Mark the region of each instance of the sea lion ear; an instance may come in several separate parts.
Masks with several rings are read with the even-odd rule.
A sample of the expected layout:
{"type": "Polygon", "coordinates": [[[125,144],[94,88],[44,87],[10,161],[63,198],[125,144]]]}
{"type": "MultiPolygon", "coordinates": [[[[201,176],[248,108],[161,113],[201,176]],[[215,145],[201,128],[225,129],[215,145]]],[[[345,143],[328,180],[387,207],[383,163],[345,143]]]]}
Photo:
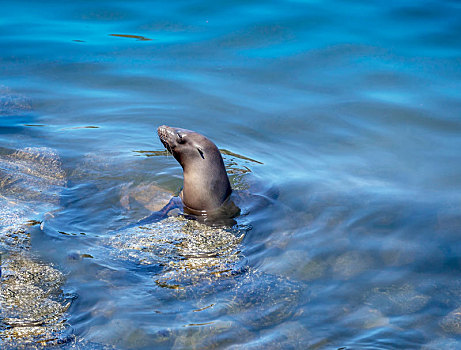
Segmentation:
{"type": "Polygon", "coordinates": [[[197,149],[199,153],[203,160],[204,158],[205,160],[204,154],[201,148],[199,147],[197,147],[197,149]]]}

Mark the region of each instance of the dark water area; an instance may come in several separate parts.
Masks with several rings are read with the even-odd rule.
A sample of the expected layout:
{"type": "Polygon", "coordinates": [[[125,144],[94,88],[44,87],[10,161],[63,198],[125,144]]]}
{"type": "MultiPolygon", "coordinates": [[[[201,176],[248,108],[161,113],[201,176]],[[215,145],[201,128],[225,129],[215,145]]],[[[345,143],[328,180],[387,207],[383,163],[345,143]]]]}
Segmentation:
{"type": "Polygon", "coordinates": [[[129,349],[461,349],[461,49],[461,3],[457,1],[284,1],[39,1],[2,1],[0,21],[0,244],[2,259],[2,294],[0,318],[0,348],[129,349]],[[190,129],[208,136],[221,150],[242,213],[231,228],[213,228],[173,216],[152,225],[125,230],[120,229],[147,216],[182,187],[182,169],[173,157],[167,155],[155,132],[163,124],[190,129]]]}

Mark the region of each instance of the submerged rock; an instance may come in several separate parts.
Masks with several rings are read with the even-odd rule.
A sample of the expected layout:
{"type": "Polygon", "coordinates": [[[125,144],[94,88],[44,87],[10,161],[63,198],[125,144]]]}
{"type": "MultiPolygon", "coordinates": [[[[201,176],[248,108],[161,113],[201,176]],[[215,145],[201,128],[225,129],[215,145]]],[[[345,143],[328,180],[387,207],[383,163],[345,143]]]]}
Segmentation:
{"type": "Polygon", "coordinates": [[[310,258],[308,253],[301,250],[287,249],[280,254],[281,255],[272,256],[265,258],[262,264],[262,270],[269,273],[287,276],[293,276],[297,279],[305,281],[311,281],[320,278],[324,275],[327,265],[321,259],[310,258]]]}
{"type": "Polygon", "coordinates": [[[379,310],[371,308],[367,306],[361,306],[346,316],[346,322],[348,327],[360,329],[370,329],[389,326],[390,322],[389,318],[384,316],[379,310]]]}
{"type": "Polygon", "coordinates": [[[2,263],[2,284],[1,291],[2,319],[1,323],[3,328],[0,332],[0,338],[4,346],[14,348],[25,346],[29,348],[36,343],[45,345],[56,344],[57,339],[63,340],[63,332],[66,326],[63,316],[70,305],[70,300],[66,300],[61,289],[64,279],[63,274],[51,266],[35,260],[22,252],[15,252],[4,257],[2,263]]]}
{"type": "Polygon", "coordinates": [[[0,85],[0,117],[4,115],[12,115],[17,113],[21,113],[32,110],[30,103],[27,98],[12,91],[8,88],[0,85]]]}
{"type": "Polygon", "coordinates": [[[133,325],[133,321],[129,319],[120,319],[116,318],[111,320],[106,324],[92,326],[88,331],[90,341],[94,342],[97,344],[113,344],[114,348],[127,349],[140,349],[138,348],[146,349],[155,342],[155,338],[133,325]]]}
{"type": "Polygon", "coordinates": [[[162,271],[155,278],[158,285],[166,288],[182,290],[189,286],[225,276],[230,276],[236,272],[236,263],[240,258],[239,245],[245,234],[237,230],[228,230],[221,228],[216,228],[201,224],[196,221],[185,219],[181,217],[169,217],[164,220],[141,227],[131,228],[118,233],[108,239],[106,243],[109,247],[116,248],[110,250],[112,255],[118,259],[129,260],[137,264],[162,266],[162,271]]]}
{"type": "Polygon", "coordinates": [[[155,183],[142,183],[137,185],[129,184],[125,185],[121,190],[121,198],[120,202],[123,208],[130,210],[134,206],[142,207],[147,209],[152,212],[159,211],[169,202],[173,195],[172,193],[161,188],[155,183]]]}
{"type": "Polygon", "coordinates": [[[14,152],[0,155],[0,195],[7,198],[14,203],[21,201],[28,203],[35,202],[33,206],[40,209],[42,205],[57,204],[59,199],[59,195],[65,184],[65,173],[62,169],[60,159],[56,152],[49,148],[44,147],[36,148],[28,147],[14,152]]]}
{"type": "Polygon", "coordinates": [[[314,280],[322,277],[323,276],[326,269],[326,263],[323,261],[319,259],[312,259],[302,264],[296,276],[299,276],[300,279],[306,281],[314,280]]]}
{"type": "Polygon", "coordinates": [[[238,343],[232,345],[227,349],[231,350],[248,349],[254,350],[275,349],[285,350],[283,349],[302,349],[309,348],[309,346],[312,341],[312,337],[308,329],[299,322],[289,321],[281,324],[272,329],[265,329],[260,332],[257,337],[254,336],[248,340],[240,338],[236,338],[238,343]]]}
{"type": "Polygon", "coordinates": [[[461,307],[454,310],[444,317],[441,319],[440,324],[441,328],[446,332],[452,334],[461,334],[461,307]]]}
{"type": "MultiPolygon", "coordinates": [[[[99,214],[106,215],[107,210],[111,210],[115,216],[123,217],[128,221],[124,224],[132,224],[148,216],[153,212],[159,211],[169,202],[173,195],[170,191],[166,190],[153,181],[145,182],[145,174],[153,171],[143,162],[137,162],[122,153],[112,152],[92,152],[84,155],[73,170],[69,171],[69,183],[71,184],[68,197],[71,199],[69,205],[75,214],[73,218],[77,217],[82,221],[98,226],[98,222],[91,221],[92,217],[97,218],[99,214]]],[[[114,229],[124,225],[109,222],[109,230],[114,229]]],[[[96,230],[108,230],[106,224],[96,230]]]]}
{"type": "Polygon", "coordinates": [[[236,279],[233,296],[227,307],[228,313],[241,323],[249,327],[256,329],[264,328],[274,326],[301,314],[297,308],[302,293],[302,289],[299,284],[281,276],[266,274],[250,269],[246,274],[236,279]]]}
{"type": "Polygon", "coordinates": [[[2,253],[2,266],[0,303],[2,307],[2,317],[0,321],[0,344],[2,349],[11,349],[22,348],[33,349],[69,341],[69,337],[65,333],[66,328],[65,315],[71,300],[64,295],[61,288],[64,281],[64,275],[49,264],[41,262],[30,252],[30,227],[40,224],[45,213],[56,209],[60,192],[65,184],[65,174],[61,167],[60,159],[54,151],[48,148],[25,148],[12,152],[3,151],[0,157],[0,246],[2,253]]]}
{"type": "Polygon", "coordinates": [[[241,340],[250,339],[251,333],[243,327],[235,322],[231,321],[221,321],[217,320],[208,324],[191,324],[184,327],[171,333],[171,335],[174,339],[172,349],[176,350],[185,349],[218,349],[231,344],[237,339],[241,340]]]}
{"type": "Polygon", "coordinates": [[[57,209],[60,194],[66,184],[65,173],[61,167],[61,161],[56,152],[48,148],[26,148],[14,151],[3,150],[0,155],[0,243],[7,244],[13,249],[28,249],[30,244],[27,232],[28,227],[42,223],[44,217],[57,209]]]}
{"type": "Polygon", "coordinates": [[[421,350],[457,350],[461,348],[461,341],[455,340],[457,339],[447,338],[439,338],[432,340],[428,343],[424,344],[421,348],[421,350]]]}
{"type": "Polygon", "coordinates": [[[449,308],[455,308],[461,306],[461,279],[452,278],[439,285],[435,285],[434,291],[433,291],[435,299],[445,305],[449,308]]]}
{"type": "Polygon", "coordinates": [[[366,303],[386,315],[404,315],[416,312],[422,309],[429,301],[429,296],[421,294],[414,290],[413,286],[409,284],[405,284],[401,285],[394,285],[387,287],[378,287],[373,289],[368,293],[366,295],[366,303]]]}
{"type": "Polygon", "coordinates": [[[337,278],[343,280],[347,280],[364,272],[369,270],[373,267],[374,263],[373,259],[367,254],[359,251],[350,251],[344,253],[335,259],[332,265],[333,275],[337,278]]]}
{"type": "MultiPolygon", "coordinates": [[[[163,221],[136,228],[130,229],[117,233],[105,242],[114,258],[127,260],[139,266],[156,266],[148,270],[158,287],[164,289],[164,293],[171,294],[177,300],[186,300],[188,304],[201,308],[218,295],[221,301],[219,308],[206,310],[202,315],[200,320],[213,319],[217,313],[223,312],[238,324],[257,329],[275,326],[300,314],[297,307],[303,289],[300,284],[285,277],[267,273],[247,266],[245,257],[241,253],[241,242],[245,235],[245,230],[211,227],[192,220],[188,220],[180,217],[169,217],[163,221]]],[[[191,310],[190,314],[193,319],[200,316],[191,310]]],[[[186,339],[180,343],[187,344],[186,339]]]]}
{"type": "Polygon", "coordinates": [[[390,242],[385,242],[381,250],[380,249],[380,254],[384,263],[389,266],[400,266],[413,263],[415,260],[420,250],[419,243],[403,240],[394,239],[390,242]]]}

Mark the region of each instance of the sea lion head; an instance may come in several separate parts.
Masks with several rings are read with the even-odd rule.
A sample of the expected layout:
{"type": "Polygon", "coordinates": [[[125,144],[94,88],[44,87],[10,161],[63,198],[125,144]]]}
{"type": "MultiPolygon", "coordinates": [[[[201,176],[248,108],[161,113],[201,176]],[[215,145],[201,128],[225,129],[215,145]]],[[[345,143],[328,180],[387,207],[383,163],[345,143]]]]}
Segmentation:
{"type": "Polygon", "coordinates": [[[184,180],[184,184],[183,189],[180,195],[185,207],[185,211],[189,210],[190,213],[194,214],[211,212],[221,207],[231,194],[231,186],[226,172],[221,154],[215,144],[206,137],[196,132],[190,130],[162,125],[157,130],[159,138],[167,150],[170,152],[183,168],[184,180]]]}

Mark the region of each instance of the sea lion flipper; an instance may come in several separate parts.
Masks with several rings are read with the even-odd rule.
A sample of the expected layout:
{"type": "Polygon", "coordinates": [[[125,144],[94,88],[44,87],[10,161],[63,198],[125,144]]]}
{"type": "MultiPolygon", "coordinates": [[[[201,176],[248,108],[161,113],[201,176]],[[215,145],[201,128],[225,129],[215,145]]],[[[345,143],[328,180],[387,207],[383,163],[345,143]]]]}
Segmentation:
{"type": "Polygon", "coordinates": [[[182,203],[179,197],[172,197],[168,203],[159,211],[153,213],[149,216],[137,222],[135,226],[147,225],[148,224],[160,221],[167,217],[169,212],[174,209],[178,208],[182,208],[182,203]]]}

